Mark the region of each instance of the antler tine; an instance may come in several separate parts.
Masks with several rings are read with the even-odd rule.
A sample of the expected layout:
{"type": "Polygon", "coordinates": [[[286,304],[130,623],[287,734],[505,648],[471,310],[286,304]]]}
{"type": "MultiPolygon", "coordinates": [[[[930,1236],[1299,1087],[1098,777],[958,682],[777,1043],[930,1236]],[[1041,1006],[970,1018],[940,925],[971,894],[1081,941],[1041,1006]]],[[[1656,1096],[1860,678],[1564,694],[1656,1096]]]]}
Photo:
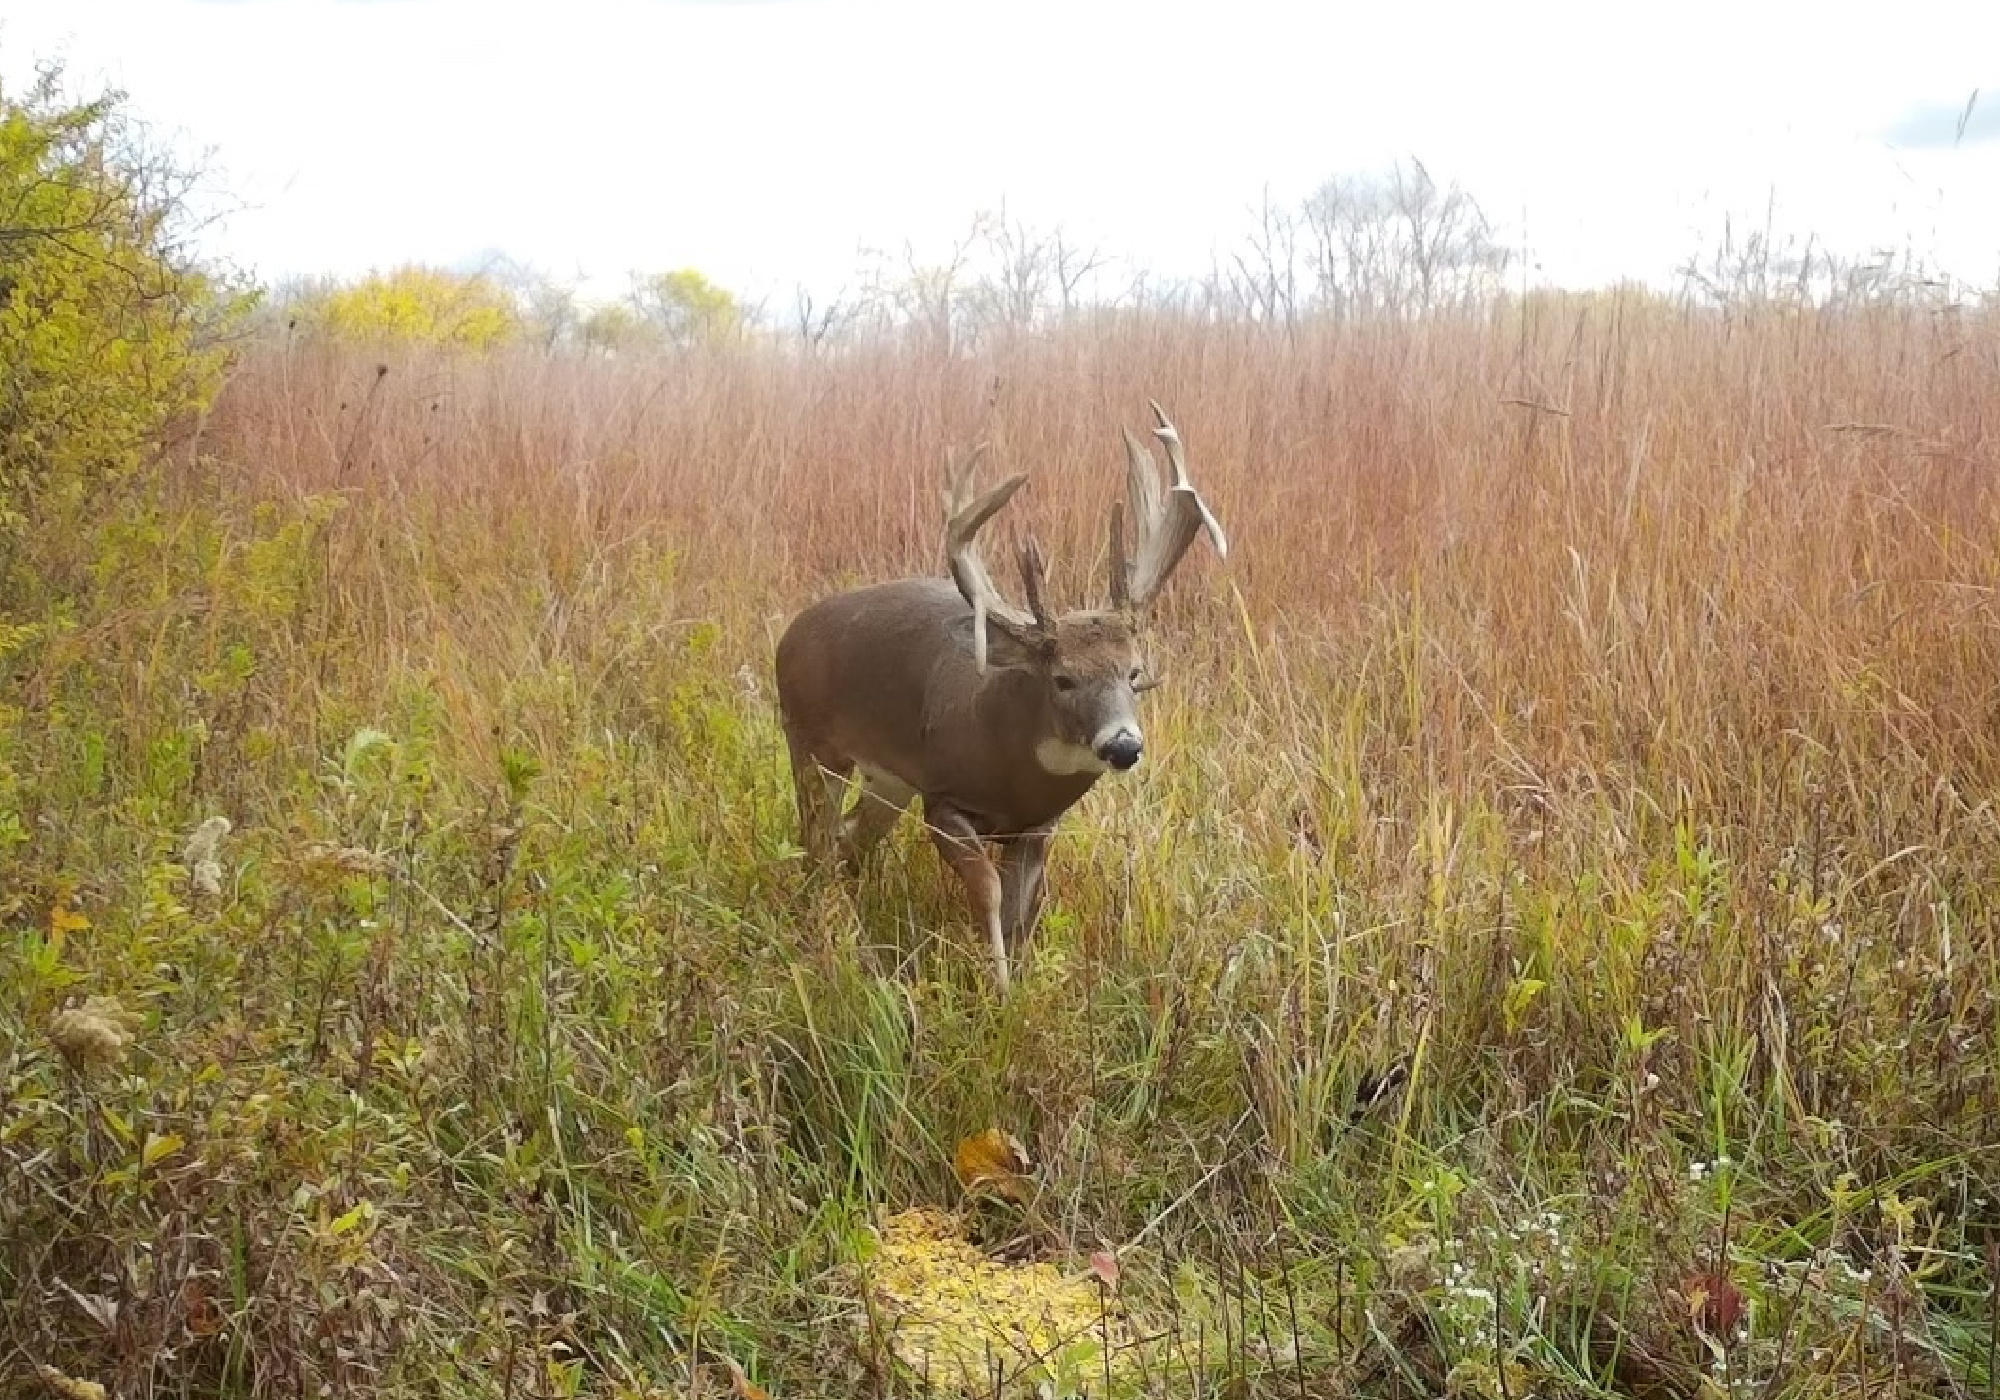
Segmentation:
{"type": "Polygon", "coordinates": [[[984,673],[987,659],[987,624],[989,620],[1011,635],[1023,636],[1035,626],[1036,619],[1007,602],[994,583],[979,554],[975,537],[988,520],[1010,501],[1027,480],[1026,473],[1016,474],[979,496],[973,494],[973,471],[988,447],[981,442],[956,465],[947,464],[946,509],[946,551],[950,572],[962,595],[974,610],[974,652],[977,668],[984,673]]]}
{"type": "Polygon", "coordinates": [[[1159,423],[1153,431],[1167,451],[1171,483],[1163,492],[1157,462],[1129,431],[1125,432],[1128,460],[1128,488],[1134,520],[1136,551],[1129,567],[1127,590],[1130,608],[1144,609],[1154,600],[1198,533],[1206,529],[1220,557],[1227,557],[1227,537],[1188,478],[1184,447],[1176,429],[1156,400],[1149,402],[1159,423]]]}
{"type": "Polygon", "coordinates": [[[1154,431],[1165,445],[1174,479],[1174,491],[1186,493],[1216,549],[1219,558],[1226,559],[1228,550],[1227,538],[1220,524],[1201,499],[1190,481],[1187,469],[1184,446],[1178,432],[1156,400],[1148,400],[1159,422],[1154,431]]]}
{"type": "Polygon", "coordinates": [[[1029,611],[1037,626],[1046,630],[1055,625],[1045,605],[1044,583],[1045,577],[1045,560],[1038,541],[1031,537],[1018,550],[1018,560],[1029,611]]]}
{"type": "Polygon", "coordinates": [[[1130,565],[1125,552],[1123,523],[1124,509],[1123,503],[1114,501],[1111,509],[1109,529],[1109,587],[1110,601],[1113,608],[1123,612],[1130,607],[1128,570],[1130,565]]]}

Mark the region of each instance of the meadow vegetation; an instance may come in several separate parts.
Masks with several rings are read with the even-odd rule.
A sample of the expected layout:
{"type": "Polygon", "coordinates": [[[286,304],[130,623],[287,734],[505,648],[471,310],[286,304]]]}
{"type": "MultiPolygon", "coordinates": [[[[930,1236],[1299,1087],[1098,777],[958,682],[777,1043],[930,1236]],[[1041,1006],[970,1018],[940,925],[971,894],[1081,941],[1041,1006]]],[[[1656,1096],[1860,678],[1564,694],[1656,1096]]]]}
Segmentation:
{"type": "MultiPolygon", "coordinates": [[[[1985,1396],[1995,1393],[2000,1115],[2000,611],[2000,322],[1979,303],[1873,296],[1666,297],[1624,290],[1327,316],[1166,302],[1069,311],[1017,334],[746,338],[613,356],[266,331],[158,401],[148,469],[38,416],[36,457],[0,418],[7,506],[0,819],[0,1385],[81,1395],[851,1396],[925,1391],[1202,1396],[1985,1396]],[[1192,553],[1158,611],[1147,763],[1098,787],[1060,832],[1034,964],[1002,1001],[953,882],[908,822],[858,888],[805,879],[768,673],[788,613],[833,586],[938,567],[944,452],[986,438],[997,468],[1035,472],[1006,525],[1038,534],[1064,604],[1097,587],[1124,426],[1142,427],[1148,396],[1168,407],[1232,554],[1192,553]],[[991,1343],[987,1377],[921,1373],[896,1346],[870,1270],[949,1294],[963,1241],[884,1244],[889,1220],[956,1221],[987,1257],[1043,1264],[1119,1328],[991,1343]],[[968,1203],[955,1149],[996,1126],[1028,1149],[1031,1186],[968,1203]],[[64,496],[25,489],[41,461],[84,461],[64,496]]],[[[48,319],[10,283],[0,330],[48,319]]],[[[121,351],[72,362],[77,404],[121,351]]],[[[200,326],[220,292],[174,301],[200,326]]]]}

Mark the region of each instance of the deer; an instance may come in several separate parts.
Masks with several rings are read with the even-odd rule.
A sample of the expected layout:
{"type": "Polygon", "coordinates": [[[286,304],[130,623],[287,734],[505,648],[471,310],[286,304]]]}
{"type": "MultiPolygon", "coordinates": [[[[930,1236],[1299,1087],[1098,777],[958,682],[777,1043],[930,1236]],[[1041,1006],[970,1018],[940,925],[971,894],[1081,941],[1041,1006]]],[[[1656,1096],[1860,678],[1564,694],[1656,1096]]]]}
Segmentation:
{"type": "Polygon", "coordinates": [[[979,493],[974,480],[988,443],[945,463],[944,540],[949,577],[912,577],[866,585],[823,598],[799,611],[780,636],[775,653],[775,687],[794,783],[807,869],[858,876],[871,851],[919,798],[931,842],[960,881],[990,949],[999,993],[1010,991],[1010,958],[1025,955],[1043,908],[1047,852],[1057,824],[1107,772],[1133,770],[1145,751],[1137,698],[1162,682],[1141,659],[1140,626],[1198,534],[1207,533],[1219,559],[1228,557],[1224,530],[1190,481],[1182,438],[1157,401],[1149,401],[1171,473],[1164,486],[1158,462],[1126,428],[1127,500],[1110,508],[1108,606],[1052,613],[1046,601],[1045,558],[1032,536],[1016,551],[1025,608],[1002,595],[981,557],[977,536],[1029,480],[1022,471],[979,493]],[[841,810],[856,772],[861,789],[851,810],[841,810]],[[1127,505],[1135,540],[1129,557],[1124,541],[1127,505]]]}

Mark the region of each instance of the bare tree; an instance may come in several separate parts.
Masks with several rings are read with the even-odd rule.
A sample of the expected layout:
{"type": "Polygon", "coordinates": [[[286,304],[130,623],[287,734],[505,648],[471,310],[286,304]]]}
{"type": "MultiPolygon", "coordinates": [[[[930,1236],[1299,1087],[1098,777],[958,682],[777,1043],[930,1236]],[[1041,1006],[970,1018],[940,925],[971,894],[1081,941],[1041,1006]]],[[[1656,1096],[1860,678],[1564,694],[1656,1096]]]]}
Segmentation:
{"type": "Polygon", "coordinates": [[[1455,183],[1440,188],[1420,160],[1398,163],[1383,175],[1333,176],[1305,201],[1302,213],[1308,236],[1310,265],[1319,306],[1336,316],[1421,315],[1456,307],[1493,293],[1509,258],[1475,199],[1455,183]]]}
{"type": "Polygon", "coordinates": [[[903,325],[947,358],[959,351],[960,313],[971,252],[979,232],[976,222],[972,230],[953,244],[946,258],[939,262],[921,261],[913,245],[905,243],[897,268],[882,253],[863,250],[870,264],[865,281],[867,298],[888,325],[903,325]]]}
{"type": "Polygon", "coordinates": [[[968,302],[981,327],[996,327],[1013,334],[1029,332],[1055,316],[1067,317],[1076,310],[1085,281],[1108,262],[1098,249],[1077,244],[1060,225],[1047,232],[1009,216],[1004,200],[997,212],[980,216],[974,223],[988,267],[968,292],[968,302]]]}
{"type": "Polygon", "coordinates": [[[846,296],[844,288],[823,300],[815,297],[809,288],[801,284],[795,287],[793,321],[801,345],[809,355],[818,353],[829,341],[838,338],[859,316],[861,308],[853,299],[846,296]]]}
{"type": "Polygon", "coordinates": [[[975,231],[992,261],[992,270],[976,284],[973,293],[983,319],[1017,335],[1035,328],[1047,306],[1055,263],[1051,242],[1020,221],[1009,219],[1004,201],[996,213],[975,218],[975,231]]]}
{"type": "Polygon", "coordinates": [[[1402,242],[1414,281],[1415,310],[1426,314],[1490,289],[1490,279],[1505,268],[1508,253],[1494,241],[1489,223],[1475,200],[1455,184],[1440,190],[1421,161],[1413,159],[1407,171],[1400,163],[1391,170],[1390,183],[1392,205],[1402,224],[1402,242]]]}
{"type": "Polygon", "coordinates": [[[1066,318],[1076,310],[1079,291],[1085,280],[1105,266],[1108,260],[1095,246],[1082,247],[1070,242],[1066,231],[1058,224],[1050,238],[1054,278],[1060,300],[1060,308],[1066,318]]]}
{"type": "Polygon", "coordinates": [[[1303,203],[1302,215],[1310,242],[1309,261],[1319,307],[1343,320],[1377,308],[1377,298],[1386,290],[1379,200],[1370,184],[1344,175],[1328,179],[1303,203]]]}
{"type": "Polygon", "coordinates": [[[1678,269],[1683,301],[1726,311],[1764,305],[1823,307],[1842,305],[1905,305],[1940,309],[1955,302],[1958,289],[1909,248],[1880,247],[1858,256],[1841,256],[1810,234],[1802,237],[1779,230],[1774,199],[1761,225],[1742,230],[1735,219],[1726,216],[1714,247],[1690,256],[1678,269]]]}
{"type": "Polygon", "coordinates": [[[1258,322],[1290,329],[1295,323],[1298,310],[1298,222],[1291,211],[1274,204],[1266,186],[1249,239],[1248,254],[1233,254],[1234,273],[1228,278],[1229,288],[1245,310],[1258,322]]]}
{"type": "Polygon", "coordinates": [[[547,354],[575,341],[581,329],[582,319],[574,287],[536,269],[509,260],[496,266],[492,274],[510,293],[518,304],[528,336],[547,354]]]}

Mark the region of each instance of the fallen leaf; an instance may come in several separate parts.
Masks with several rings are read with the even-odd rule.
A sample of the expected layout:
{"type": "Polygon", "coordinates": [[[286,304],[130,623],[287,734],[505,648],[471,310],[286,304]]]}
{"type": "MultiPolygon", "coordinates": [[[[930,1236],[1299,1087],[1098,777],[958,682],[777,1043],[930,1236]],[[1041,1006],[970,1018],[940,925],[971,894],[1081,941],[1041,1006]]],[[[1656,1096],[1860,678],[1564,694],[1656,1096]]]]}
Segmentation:
{"type": "Polygon", "coordinates": [[[1027,1193],[1026,1175],[1033,1170],[1034,1163],[1018,1139],[1000,1128],[990,1128],[983,1132],[963,1139],[955,1150],[954,1167],[961,1184],[968,1193],[988,1192],[1019,1203],[1025,1201],[1027,1193]]]}
{"type": "Polygon", "coordinates": [[[108,1333],[116,1331],[119,1307],[115,1299],[104,1295],[81,1293],[65,1281],[58,1279],[57,1284],[80,1309],[108,1333]]]}
{"type": "Polygon", "coordinates": [[[1718,1270],[1690,1278],[1682,1291],[1688,1307],[1692,1324],[1703,1333],[1722,1340],[1732,1337],[1747,1308],[1747,1302],[1742,1292],[1724,1272],[1718,1270]]]}
{"type": "Polygon", "coordinates": [[[91,927],[89,919],[75,908],[67,896],[63,896],[50,909],[49,926],[52,936],[59,940],[70,933],[84,931],[91,927]]]}
{"type": "Polygon", "coordinates": [[[189,1279],[183,1285],[181,1296],[185,1322],[192,1335],[203,1338],[216,1336],[223,1330],[225,1319],[212,1300],[206,1288],[199,1279],[189,1279]]]}

